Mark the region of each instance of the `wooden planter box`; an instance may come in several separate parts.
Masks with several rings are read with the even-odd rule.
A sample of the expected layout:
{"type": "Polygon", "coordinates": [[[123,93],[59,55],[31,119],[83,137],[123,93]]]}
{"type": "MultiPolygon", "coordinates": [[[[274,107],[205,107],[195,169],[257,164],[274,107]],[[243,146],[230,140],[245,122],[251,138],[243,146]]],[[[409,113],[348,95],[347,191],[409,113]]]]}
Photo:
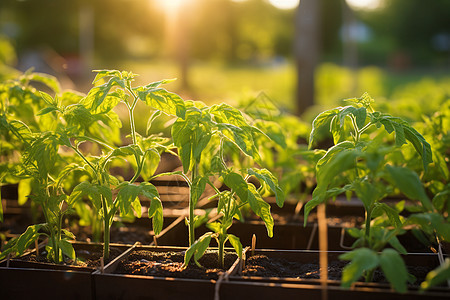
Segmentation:
{"type": "MultiPolygon", "coordinates": [[[[0,291],[2,299],[88,299],[95,299],[93,295],[93,283],[91,275],[97,269],[93,267],[85,267],[25,261],[18,259],[3,260],[0,264],[0,291]]],[[[78,257],[84,257],[88,256],[90,252],[102,251],[104,245],[100,244],[74,243],[74,247],[78,257]]],[[[111,246],[124,251],[130,247],[130,245],[125,245],[111,244],[111,246]]]]}
{"type": "MultiPolygon", "coordinates": [[[[217,280],[194,279],[135,275],[114,274],[121,260],[127,257],[132,251],[143,250],[154,250],[163,252],[172,251],[185,251],[186,247],[162,247],[140,246],[134,246],[113,261],[105,268],[103,274],[100,270],[93,273],[95,292],[95,299],[99,300],[106,299],[156,299],[160,300],[187,299],[194,299],[198,300],[205,299],[214,299],[216,284],[217,280]]],[[[225,275],[229,276],[236,271],[240,260],[236,260],[232,267],[218,277],[220,278],[225,275]]]]}
{"type": "MultiPolygon", "coordinates": [[[[321,285],[320,279],[307,279],[249,276],[238,276],[234,275],[221,283],[219,295],[221,300],[228,299],[236,299],[236,295],[243,299],[310,299],[322,297],[324,291],[326,292],[328,299],[408,299],[449,299],[450,295],[450,288],[446,287],[442,287],[434,288],[426,292],[419,292],[417,287],[410,287],[406,293],[402,294],[393,291],[387,283],[371,283],[357,282],[349,289],[340,288],[340,280],[327,280],[326,285],[321,285]]],[[[290,262],[297,262],[306,264],[319,261],[319,251],[285,250],[255,250],[255,254],[263,254],[271,258],[281,258],[290,262]]],[[[437,254],[409,254],[403,257],[407,265],[434,267],[438,266],[439,262],[437,254]]],[[[328,257],[329,261],[337,259],[339,255],[346,252],[338,251],[328,251],[328,257]]]]}

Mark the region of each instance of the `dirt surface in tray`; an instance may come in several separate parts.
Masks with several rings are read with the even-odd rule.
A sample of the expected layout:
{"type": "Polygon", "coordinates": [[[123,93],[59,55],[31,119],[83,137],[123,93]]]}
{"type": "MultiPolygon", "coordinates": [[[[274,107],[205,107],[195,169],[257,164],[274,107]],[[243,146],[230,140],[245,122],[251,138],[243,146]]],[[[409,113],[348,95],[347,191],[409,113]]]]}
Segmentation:
{"type": "Polygon", "coordinates": [[[182,269],[184,258],[184,252],[161,252],[145,250],[137,250],[132,253],[126,258],[121,261],[115,273],[124,274],[143,275],[161,277],[171,277],[197,279],[210,279],[217,280],[220,274],[231,267],[238,257],[233,253],[226,253],[225,258],[225,270],[220,268],[218,264],[217,252],[207,252],[199,261],[203,268],[198,267],[192,260],[187,268],[182,269]]]}
{"type": "MultiPolygon", "coordinates": [[[[151,233],[151,228],[131,224],[126,226],[112,226],[110,230],[110,242],[113,243],[129,244],[131,245],[137,242],[144,244],[149,244],[153,242],[153,236],[151,233]]],[[[86,226],[75,226],[69,229],[76,237],[77,241],[81,241],[90,242],[94,241],[90,227],[86,226]]],[[[100,241],[103,240],[101,236],[100,241]]]]}
{"type": "MultiPolygon", "coordinates": [[[[265,255],[255,255],[248,258],[245,263],[245,266],[242,272],[243,276],[279,277],[305,279],[320,279],[319,262],[313,262],[309,263],[286,261],[288,260],[277,258],[270,258],[265,255]]],[[[342,270],[348,262],[346,261],[329,261],[328,270],[328,280],[341,280],[342,270]]],[[[431,267],[415,266],[407,266],[409,273],[415,276],[417,280],[411,285],[418,285],[425,280],[427,273],[433,269],[431,267]]],[[[373,282],[384,283],[388,283],[381,270],[377,269],[374,273],[373,282]]]]}
{"type": "MultiPolygon", "coordinates": [[[[77,260],[75,261],[68,259],[62,264],[71,265],[84,267],[95,268],[100,267],[100,259],[103,254],[102,249],[92,251],[84,249],[77,249],[76,252],[77,260]]],[[[17,259],[25,261],[45,263],[53,263],[46,258],[47,252],[45,251],[41,251],[38,256],[34,253],[17,259]]],[[[122,250],[114,247],[110,247],[110,257],[104,262],[104,266],[105,265],[112,260],[121,254],[122,250]]]]}

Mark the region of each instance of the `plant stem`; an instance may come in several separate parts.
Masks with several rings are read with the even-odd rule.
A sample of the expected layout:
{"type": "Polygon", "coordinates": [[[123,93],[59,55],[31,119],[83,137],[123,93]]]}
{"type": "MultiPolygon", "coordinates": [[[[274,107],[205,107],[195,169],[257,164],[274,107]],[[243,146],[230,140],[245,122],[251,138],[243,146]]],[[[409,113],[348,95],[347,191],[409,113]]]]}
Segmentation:
{"type": "Polygon", "coordinates": [[[135,145],[137,144],[136,133],[134,117],[134,107],[128,107],[129,111],[130,125],[132,139],[132,143],[135,145]]]}
{"type": "Polygon", "coordinates": [[[365,277],[365,282],[371,282],[373,281],[373,277],[375,269],[374,269],[367,271],[365,277]]]}
{"type": "Polygon", "coordinates": [[[226,240],[225,235],[221,234],[219,235],[218,244],[218,257],[219,263],[221,268],[224,269],[224,250],[225,242],[226,240]]]}
{"type": "Polygon", "coordinates": [[[103,259],[105,260],[109,258],[109,250],[110,232],[110,228],[108,211],[106,203],[106,201],[102,195],[101,198],[103,210],[104,228],[104,240],[103,259]]]}
{"type": "Polygon", "coordinates": [[[365,231],[364,242],[364,246],[368,246],[369,248],[370,234],[370,227],[372,208],[371,206],[366,212],[365,215],[365,231]]]}
{"type": "Polygon", "coordinates": [[[77,147],[73,146],[72,147],[72,148],[78,155],[79,156],[87,163],[94,172],[95,174],[96,170],[95,167],[91,164],[83,154],[79,151],[77,147]]]}
{"type": "Polygon", "coordinates": [[[195,235],[194,220],[195,216],[194,214],[195,206],[193,196],[193,191],[195,187],[193,186],[197,175],[197,166],[195,162],[192,169],[191,180],[192,185],[190,186],[189,199],[189,246],[193,246],[192,245],[195,241],[195,235]]]}

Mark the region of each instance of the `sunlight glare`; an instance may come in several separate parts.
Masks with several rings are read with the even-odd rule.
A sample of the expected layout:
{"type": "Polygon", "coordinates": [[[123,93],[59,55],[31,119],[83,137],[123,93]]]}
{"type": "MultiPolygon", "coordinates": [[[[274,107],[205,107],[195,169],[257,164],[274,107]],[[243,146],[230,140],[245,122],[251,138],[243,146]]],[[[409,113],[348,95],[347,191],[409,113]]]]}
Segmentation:
{"type": "Polygon", "coordinates": [[[277,8],[282,9],[291,9],[296,8],[299,4],[300,0],[269,0],[271,4],[277,8]]]}
{"type": "Polygon", "coordinates": [[[182,6],[183,0],[159,0],[157,1],[162,8],[166,14],[171,14],[176,11],[182,6]]]}
{"type": "Polygon", "coordinates": [[[375,9],[379,8],[382,4],[382,0],[346,0],[349,6],[355,9],[375,9]]]}

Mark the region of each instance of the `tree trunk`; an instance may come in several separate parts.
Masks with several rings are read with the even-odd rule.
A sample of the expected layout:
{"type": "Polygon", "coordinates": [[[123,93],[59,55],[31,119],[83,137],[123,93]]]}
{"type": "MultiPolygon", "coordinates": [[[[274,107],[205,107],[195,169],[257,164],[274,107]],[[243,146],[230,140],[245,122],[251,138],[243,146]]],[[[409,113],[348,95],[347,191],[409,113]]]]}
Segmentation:
{"type": "Polygon", "coordinates": [[[320,31],[319,33],[320,4],[320,0],[301,0],[296,12],[295,23],[295,31],[296,29],[294,50],[295,54],[297,71],[297,94],[296,99],[297,103],[297,114],[300,115],[305,112],[306,109],[314,104],[314,72],[319,60],[320,50],[320,31]]]}

